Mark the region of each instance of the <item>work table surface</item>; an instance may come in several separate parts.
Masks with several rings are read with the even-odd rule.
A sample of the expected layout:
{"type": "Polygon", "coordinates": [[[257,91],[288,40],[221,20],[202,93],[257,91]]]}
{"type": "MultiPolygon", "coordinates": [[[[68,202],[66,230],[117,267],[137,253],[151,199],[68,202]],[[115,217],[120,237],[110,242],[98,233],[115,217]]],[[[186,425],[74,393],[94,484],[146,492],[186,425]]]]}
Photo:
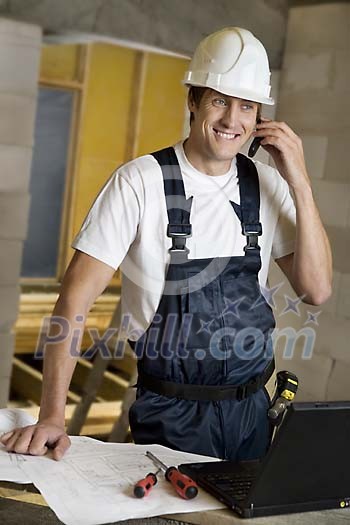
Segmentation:
{"type": "MultiPolygon", "coordinates": [[[[166,515],[158,517],[128,520],[111,524],[112,525],[180,525],[184,524],[203,525],[292,525],[339,525],[350,524],[350,508],[274,516],[242,520],[228,509],[221,509],[212,511],[166,515]]],[[[32,485],[20,485],[12,483],[0,482],[0,525],[17,525],[22,522],[28,525],[58,525],[62,523],[48,506],[43,498],[32,485]]]]}

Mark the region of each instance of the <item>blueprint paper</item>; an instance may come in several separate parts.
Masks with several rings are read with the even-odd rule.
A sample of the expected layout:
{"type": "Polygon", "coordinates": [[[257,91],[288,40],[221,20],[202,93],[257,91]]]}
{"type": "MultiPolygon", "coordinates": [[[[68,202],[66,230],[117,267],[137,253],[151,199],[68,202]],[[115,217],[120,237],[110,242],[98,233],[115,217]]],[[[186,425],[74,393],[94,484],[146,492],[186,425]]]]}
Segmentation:
{"type": "MultiPolygon", "coordinates": [[[[8,453],[3,445],[0,442],[0,481],[9,481],[19,483],[31,483],[31,480],[25,474],[20,467],[20,465],[23,460],[23,456],[13,453],[8,453]]],[[[0,435],[10,431],[15,428],[30,425],[36,422],[34,418],[22,410],[18,409],[0,409],[0,435]]]]}
{"type": "MultiPolygon", "coordinates": [[[[140,500],[133,496],[133,485],[150,472],[156,472],[156,468],[145,454],[146,450],[150,450],[168,466],[188,462],[218,460],[210,457],[175,451],[158,445],[142,445],[106,443],[83,436],[71,436],[72,445],[62,460],[56,461],[52,459],[50,450],[45,456],[34,456],[9,453],[0,444],[0,480],[34,484],[61,521],[67,525],[98,525],[126,519],[148,517],[165,514],[191,512],[224,508],[224,505],[200,489],[197,497],[192,500],[183,500],[165,479],[162,473],[158,473],[158,481],[148,496],[140,500]]],[[[27,415],[24,411],[3,409],[0,413],[0,434],[15,428],[34,423],[34,419],[27,415]]]]}
{"type": "MultiPolygon", "coordinates": [[[[32,480],[26,475],[21,467],[24,461],[30,457],[30,456],[7,452],[5,446],[0,443],[0,480],[27,484],[32,483],[32,480]]],[[[0,409],[0,435],[4,434],[16,428],[21,428],[36,423],[36,419],[29,415],[25,411],[18,409],[0,409]]],[[[81,448],[81,443],[84,443],[84,450],[87,455],[96,448],[96,445],[104,445],[100,441],[85,437],[73,438],[73,443],[71,449],[73,455],[76,447],[81,448]],[[74,439],[78,439],[77,443],[74,442],[74,439]]],[[[46,456],[50,457],[50,450],[46,456]]]]}
{"type": "Polygon", "coordinates": [[[1,443],[0,445],[0,480],[26,484],[31,483],[31,479],[24,473],[20,466],[23,456],[12,453],[8,453],[5,449],[1,443]]]}
{"type": "Polygon", "coordinates": [[[127,519],[155,516],[163,514],[191,512],[224,508],[224,505],[200,489],[197,497],[192,500],[185,500],[180,497],[162,474],[158,474],[158,482],[147,497],[140,499],[133,497],[133,486],[137,481],[156,469],[153,464],[145,454],[146,450],[150,450],[169,466],[192,461],[205,461],[217,459],[175,451],[158,445],[144,445],[83,442],[79,437],[72,437],[73,445],[61,461],[56,462],[46,457],[26,457],[21,467],[42,494],[49,505],[61,521],[67,525],[97,525],[127,519]]]}
{"type": "MultiPolygon", "coordinates": [[[[32,483],[32,481],[24,472],[21,468],[21,464],[30,456],[7,452],[5,446],[0,443],[0,480],[27,484],[32,483]]],[[[16,428],[21,428],[36,423],[36,419],[29,415],[25,411],[18,409],[0,409],[0,436],[16,428]]],[[[76,447],[81,448],[81,443],[84,443],[84,450],[87,455],[94,449],[93,446],[104,444],[97,440],[85,437],[79,437],[77,444],[73,440],[78,438],[72,438],[73,442],[71,449],[73,453],[76,447]]],[[[50,450],[47,455],[48,457],[52,456],[50,450]]]]}

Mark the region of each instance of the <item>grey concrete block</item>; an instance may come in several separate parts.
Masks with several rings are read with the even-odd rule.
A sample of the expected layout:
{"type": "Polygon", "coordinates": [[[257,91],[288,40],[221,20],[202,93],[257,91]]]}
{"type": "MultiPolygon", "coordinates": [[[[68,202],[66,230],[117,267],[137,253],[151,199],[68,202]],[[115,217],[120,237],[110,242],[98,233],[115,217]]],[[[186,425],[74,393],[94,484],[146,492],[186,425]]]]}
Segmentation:
{"type": "MultiPolygon", "coordinates": [[[[341,274],[340,279],[338,300],[337,304],[336,311],[338,315],[350,320],[350,272],[345,274],[341,274]]],[[[349,323],[349,335],[350,333],[350,321],[349,323]]]]}
{"type": "Polygon", "coordinates": [[[329,88],[331,84],[332,63],[335,58],[331,50],[314,51],[307,48],[300,52],[292,52],[288,49],[284,57],[281,75],[281,88],[284,92],[293,93],[311,89],[316,90],[329,88]]]}
{"type": "Polygon", "coordinates": [[[350,182],[344,183],[322,180],[313,180],[312,184],[313,192],[323,223],[330,226],[342,227],[347,226],[350,209],[350,182]]]}
{"type": "Polygon", "coordinates": [[[7,192],[27,192],[29,188],[32,154],[32,148],[28,147],[8,145],[0,145],[0,193],[7,192]]]}
{"type": "Polygon", "coordinates": [[[23,240],[26,238],[30,200],[30,194],[11,192],[0,194],[0,214],[1,218],[0,227],[0,239],[14,239],[23,240]]]}
{"type": "Polygon", "coordinates": [[[331,78],[332,80],[332,89],[338,93],[343,93],[347,96],[349,89],[350,68],[349,59],[349,55],[350,39],[347,34],[348,44],[348,49],[344,50],[336,50],[334,54],[334,58],[335,62],[331,78]]]}
{"type": "Polygon", "coordinates": [[[15,24],[10,24],[2,23],[0,26],[0,92],[14,93],[35,96],[37,91],[41,48],[41,40],[39,27],[31,30],[24,33],[17,29],[15,24]]]}
{"type": "Polygon", "coordinates": [[[19,279],[20,275],[21,266],[22,250],[22,242],[20,241],[4,240],[0,239],[0,286],[7,285],[16,285],[19,279]]]}
{"type": "Polygon", "coordinates": [[[350,364],[345,364],[342,362],[336,362],[329,379],[327,390],[327,395],[326,399],[330,401],[350,400],[350,383],[349,379],[350,373],[350,364]]]}
{"type": "Polygon", "coordinates": [[[350,45],[349,34],[350,4],[344,2],[338,2],[319,5],[314,5],[295,7],[289,10],[288,31],[287,30],[286,48],[294,51],[317,50],[326,50],[333,49],[348,50],[350,45]]]}
{"type": "Polygon", "coordinates": [[[10,383],[10,376],[4,376],[0,375],[0,408],[6,408],[9,399],[10,383]]]}
{"type": "Polygon", "coordinates": [[[340,227],[324,225],[330,241],[333,257],[333,268],[337,270],[338,272],[346,274],[346,273],[350,273],[350,260],[349,255],[350,231],[350,227],[340,227]]]}
{"type": "Polygon", "coordinates": [[[13,326],[17,319],[19,306],[19,300],[20,290],[18,286],[0,286],[0,332],[7,332],[11,331],[13,326]]]}
{"type": "Polygon", "coordinates": [[[13,333],[0,333],[0,375],[3,376],[10,377],[12,369],[12,362],[14,351],[15,338],[13,333]]]}
{"type": "Polygon", "coordinates": [[[327,156],[328,136],[312,135],[305,135],[301,134],[300,137],[302,139],[305,158],[307,170],[310,177],[320,179],[324,178],[325,174],[325,168],[327,156]]]}
{"type": "Polygon", "coordinates": [[[0,112],[1,116],[0,123],[0,144],[29,146],[33,146],[33,135],[36,107],[36,98],[34,97],[19,95],[8,93],[0,92],[0,112]]]}
{"type": "MultiPolygon", "coordinates": [[[[40,45],[42,32],[39,26],[28,23],[24,23],[17,20],[13,20],[6,18],[0,18],[0,38],[3,38],[7,41],[16,43],[20,42],[24,46],[36,46],[40,45]]],[[[2,14],[5,9],[1,9],[2,14]]],[[[3,5],[0,6],[3,8],[3,5]]]]}
{"type": "Polygon", "coordinates": [[[277,116],[279,120],[285,120],[297,134],[314,135],[330,135],[334,133],[348,132],[349,127],[350,98],[343,96],[341,105],[336,92],[331,90],[323,90],[311,89],[293,93],[289,92],[284,92],[283,85],[283,75],[281,75],[281,86],[279,94],[279,102],[277,110],[277,116]]]}
{"type": "MultiPolygon", "coordinates": [[[[350,140],[350,126],[346,129],[330,134],[328,138],[328,144],[324,178],[328,180],[343,182],[349,182],[349,158],[348,152],[350,140]]],[[[350,73],[349,78],[350,80],[350,73]]]]}
{"type": "Polygon", "coordinates": [[[292,360],[283,359],[277,351],[276,356],[276,365],[278,370],[288,370],[296,374],[299,380],[299,387],[297,397],[297,401],[324,400],[326,397],[327,387],[333,364],[333,360],[329,357],[313,353],[312,358],[308,360],[302,359],[303,344],[298,343],[292,360]]]}
{"type": "Polygon", "coordinates": [[[325,312],[323,312],[319,318],[319,325],[316,329],[316,337],[315,350],[317,354],[327,356],[338,362],[346,363],[350,365],[349,338],[350,330],[350,319],[341,318],[325,312]]]}

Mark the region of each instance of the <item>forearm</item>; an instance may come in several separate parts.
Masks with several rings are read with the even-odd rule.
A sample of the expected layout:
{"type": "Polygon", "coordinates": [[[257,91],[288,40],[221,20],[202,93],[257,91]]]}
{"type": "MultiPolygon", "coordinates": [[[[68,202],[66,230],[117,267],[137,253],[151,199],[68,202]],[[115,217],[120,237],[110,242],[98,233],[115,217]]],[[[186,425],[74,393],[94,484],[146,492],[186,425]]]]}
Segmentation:
{"type": "Polygon", "coordinates": [[[286,181],[293,194],[297,213],[296,242],[294,253],[292,257],[281,257],[279,263],[282,269],[286,274],[294,289],[299,296],[303,297],[304,302],[312,304],[321,304],[330,296],[332,280],[332,256],[329,242],[312,195],[311,183],[306,168],[302,141],[286,123],[262,118],[262,122],[256,125],[257,131],[253,133],[253,137],[261,137],[261,145],[271,155],[280,174],[286,181]]]}
{"type": "Polygon", "coordinates": [[[296,219],[297,223],[296,232],[296,243],[294,252],[292,273],[293,277],[293,284],[296,291],[300,296],[304,295],[304,301],[313,304],[321,304],[330,296],[332,283],[332,255],[329,240],[322,224],[318,210],[312,194],[310,182],[305,180],[302,184],[292,188],[296,209],[296,219]]]}
{"type": "MultiPolygon", "coordinates": [[[[80,349],[83,332],[83,322],[76,322],[76,315],[82,315],[86,319],[87,311],[87,307],[82,307],[75,304],[71,304],[69,300],[60,298],[57,303],[53,312],[53,317],[59,316],[65,320],[64,323],[68,322],[69,332],[66,338],[60,342],[54,343],[46,343],[44,351],[43,384],[40,408],[39,420],[49,420],[58,425],[64,426],[66,398],[70,383],[77,360],[77,354],[80,349]],[[72,343],[73,333],[75,337],[79,333],[79,338],[77,342],[72,343]]],[[[50,323],[49,339],[54,337],[61,327],[56,323],[50,323]]]]}

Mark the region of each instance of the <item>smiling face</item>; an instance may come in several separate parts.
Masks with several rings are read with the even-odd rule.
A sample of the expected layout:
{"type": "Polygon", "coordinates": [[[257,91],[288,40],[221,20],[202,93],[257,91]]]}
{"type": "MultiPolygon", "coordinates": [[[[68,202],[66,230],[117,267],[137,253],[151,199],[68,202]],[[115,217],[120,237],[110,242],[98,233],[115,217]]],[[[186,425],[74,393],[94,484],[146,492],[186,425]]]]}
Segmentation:
{"type": "Polygon", "coordinates": [[[198,105],[195,102],[190,94],[188,101],[188,107],[193,116],[189,137],[185,144],[185,153],[192,164],[201,171],[210,175],[219,175],[227,172],[230,167],[233,158],[249,138],[255,127],[258,108],[258,103],[245,100],[222,94],[211,89],[206,89],[198,105]]]}

